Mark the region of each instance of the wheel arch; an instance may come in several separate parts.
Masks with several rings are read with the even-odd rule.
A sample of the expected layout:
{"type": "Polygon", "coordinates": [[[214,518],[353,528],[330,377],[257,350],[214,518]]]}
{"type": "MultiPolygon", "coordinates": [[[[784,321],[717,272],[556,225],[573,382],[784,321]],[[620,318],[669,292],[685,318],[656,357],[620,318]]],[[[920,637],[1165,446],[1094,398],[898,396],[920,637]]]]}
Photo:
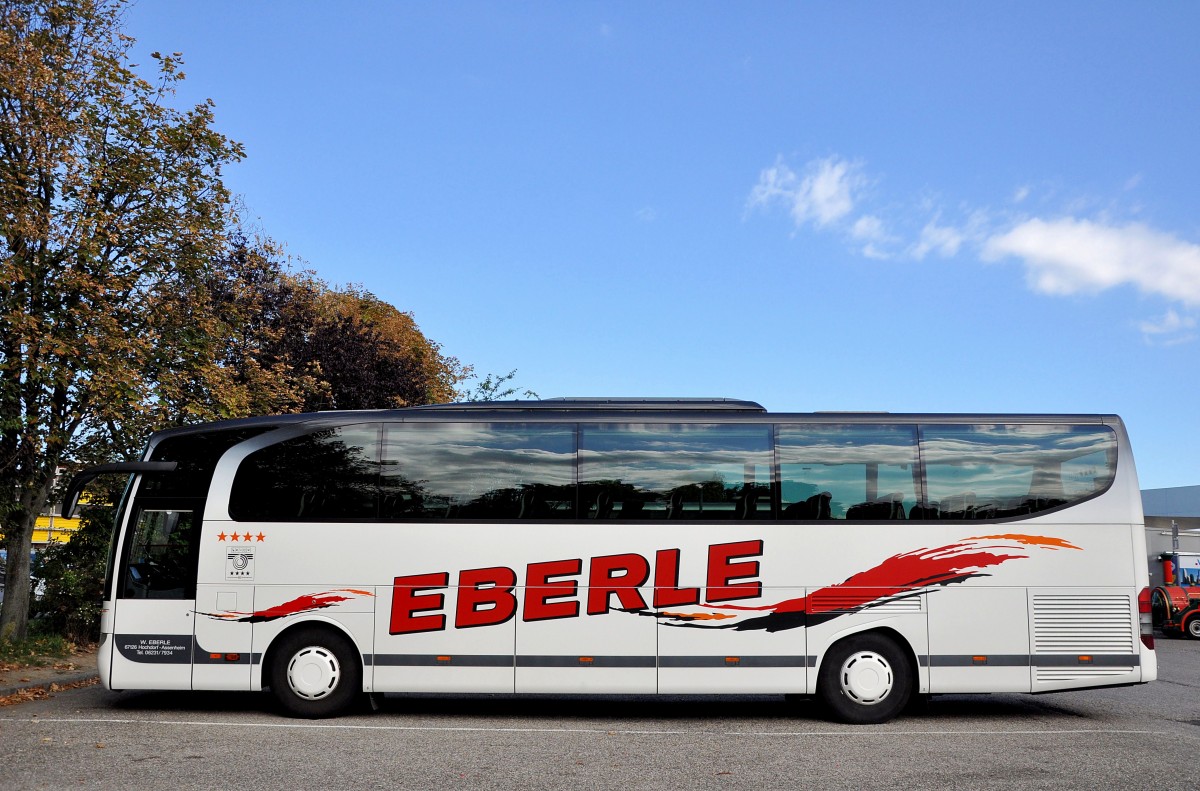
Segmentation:
{"type": "Polygon", "coordinates": [[[850,638],[872,634],[877,634],[891,640],[900,648],[907,660],[914,685],[914,691],[919,685],[921,674],[921,665],[911,642],[902,632],[889,625],[874,624],[855,630],[849,630],[836,634],[827,644],[824,650],[817,658],[816,666],[812,670],[814,679],[818,676],[831,649],[838,644],[850,638]]]}
{"type": "Polygon", "coordinates": [[[1189,637],[1193,634],[1191,630],[1195,628],[1195,624],[1200,624],[1200,608],[1184,615],[1179,621],[1180,633],[1184,636],[1189,637]]]}
{"type": "Polygon", "coordinates": [[[258,679],[260,688],[267,688],[270,684],[270,670],[276,658],[278,648],[287,636],[301,630],[308,628],[324,629],[344,637],[354,649],[353,653],[358,663],[362,677],[366,679],[366,666],[362,650],[352,631],[335,619],[319,616],[305,618],[290,624],[274,634],[264,652],[258,668],[258,679]]]}

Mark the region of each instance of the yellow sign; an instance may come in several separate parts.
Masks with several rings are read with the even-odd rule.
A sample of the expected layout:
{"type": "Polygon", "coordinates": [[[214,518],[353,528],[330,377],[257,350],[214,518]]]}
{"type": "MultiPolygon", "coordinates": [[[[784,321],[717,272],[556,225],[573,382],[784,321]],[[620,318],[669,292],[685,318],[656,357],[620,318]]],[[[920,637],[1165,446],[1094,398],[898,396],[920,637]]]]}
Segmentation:
{"type": "Polygon", "coordinates": [[[79,528],[80,522],[79,518],[65,519],[60,516],[41,515],[37,517],[32,539],[32,543],[36,545],[54,542],[64,542],[69,540],[75,531],[79,528]]]}

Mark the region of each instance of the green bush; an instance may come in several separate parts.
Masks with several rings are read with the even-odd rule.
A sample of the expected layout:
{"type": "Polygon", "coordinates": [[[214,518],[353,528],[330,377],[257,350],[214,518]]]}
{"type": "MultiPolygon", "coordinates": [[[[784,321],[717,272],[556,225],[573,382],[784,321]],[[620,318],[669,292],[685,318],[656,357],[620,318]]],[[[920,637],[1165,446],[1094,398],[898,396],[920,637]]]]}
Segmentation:
{"type": "Polygon", "coordinates": [[[31,606],[31,630],[44,634],[56,634],[78,644],[97,641],[99,634],[99,620],[106,564],[114,511],[111,507],[84,506],[80,527],[68,542],[51,545],[37,555],[33,568],[35,598],[31,606]]]}

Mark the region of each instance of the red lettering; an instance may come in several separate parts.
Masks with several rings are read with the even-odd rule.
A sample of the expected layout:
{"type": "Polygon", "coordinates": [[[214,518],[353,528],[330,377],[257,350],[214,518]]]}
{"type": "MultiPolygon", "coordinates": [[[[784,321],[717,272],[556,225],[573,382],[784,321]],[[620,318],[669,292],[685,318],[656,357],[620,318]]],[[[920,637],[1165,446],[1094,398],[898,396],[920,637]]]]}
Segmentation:
{"type": "MultiPolygon", "coordinates": [[[[454,628],[501,625],[516,617],[518,574],[511,568],[502,566],[462,570],[458,573],[454,628]]],[[[586,614],[603,615],[614,609],[636,611],[648,609],[642,589],[651,578],[650,561],[636,552],[593,557],[588,565],[586,614]]],[[[565,559],[528,564],[526,571],[521,615],[525,622],[578,617],[580,612],[579,588],[583,559],[565,559]]],[[[764,542],[760,539],[709,545],[704,602],[713,603],[761,597],[763,585],[758,578],[764,542]]],[[[445,630],[447,620],[444,589],[450,584],[448,572],[394,577],[389,631],[393,635],[445,630]]],[[[654,559],[652,604],[655,609],[694,606],[702,602],[700,587],[680,587],[681,548],[657,550],[654,559]]]]}
{"type": "Polygon", "coordinates": [[[444,593],[419,593],[425,591],[447,587],[450,575],[444,572],[393,578],[394,582],[389,632],[394,635],[401,634],[441,630],[445,628],[445,616],[439,612],[444,605],[444,593]],[[417,613],[430,613],[424,615],[417,613]]]}
{"type": "Polygon", "coordinates": [[[573,579],[553,580],[551,578],[575,575],[581,573],[582,563],[581,559],[573,559],[528,564],[523,611],[523,621],[533,621],[562,618],[577,617],[579,613],[579,604],[578,600],[558,601],[550,600],[576,596],[579,581],[573,579]]]}
{"type": "Polygon", "coordinates": [[[655,609],[699,604],[700,592],[698,588],[679,588],[679,563],[681,551],[677,549],[657,550],[655,562],[655,587],[653,600],[655,609]]]}
{"type": "Polygon", "coordinates": [[[639,554],[624,554],[596,557],[591,560],[589,572],[587,613],[591,615],[606,614],[609,610],[610,597],[615,594],[622,608],[628,610],[646,609],[646,603],[637,588],[644,584],[649,577],[649,562],[639,554]]]}
{"type": "Polygon", "coordinates": [[[706,599],[709,603],[716,602],[759,597],[761,593],[761,582],[757,580],[740,582],[757,576],[759,572],[759,564],[757,560],[743,560],[734,563],[734,559],[761,557],[763,550],[763,540],[751,540],[709,546],[709,552],[706,599]],[[731,584],[738,580],[740,584],[731,584]]]}
{"type": "Polygon", "coordinates": [[[516,573],[506,566],[460,571],[455,621],[455,628],[463,628],[504,624],[514,616],[517,604],[516,598],[512,592],[516,582],[516,573]]]}

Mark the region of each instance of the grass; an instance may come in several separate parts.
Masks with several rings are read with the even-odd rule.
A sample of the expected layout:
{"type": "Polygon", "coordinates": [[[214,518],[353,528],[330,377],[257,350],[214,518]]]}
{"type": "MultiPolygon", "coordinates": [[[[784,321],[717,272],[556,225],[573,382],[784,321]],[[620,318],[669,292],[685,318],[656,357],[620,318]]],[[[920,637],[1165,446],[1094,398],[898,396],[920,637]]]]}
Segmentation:
{"type": "Polygon", "coordinates": [[[60,635],[33,635],[22,641],[0,641],[0,665],[12,668],[50,666],[72,656],[76,651],[75,645],[60,635]]]}

